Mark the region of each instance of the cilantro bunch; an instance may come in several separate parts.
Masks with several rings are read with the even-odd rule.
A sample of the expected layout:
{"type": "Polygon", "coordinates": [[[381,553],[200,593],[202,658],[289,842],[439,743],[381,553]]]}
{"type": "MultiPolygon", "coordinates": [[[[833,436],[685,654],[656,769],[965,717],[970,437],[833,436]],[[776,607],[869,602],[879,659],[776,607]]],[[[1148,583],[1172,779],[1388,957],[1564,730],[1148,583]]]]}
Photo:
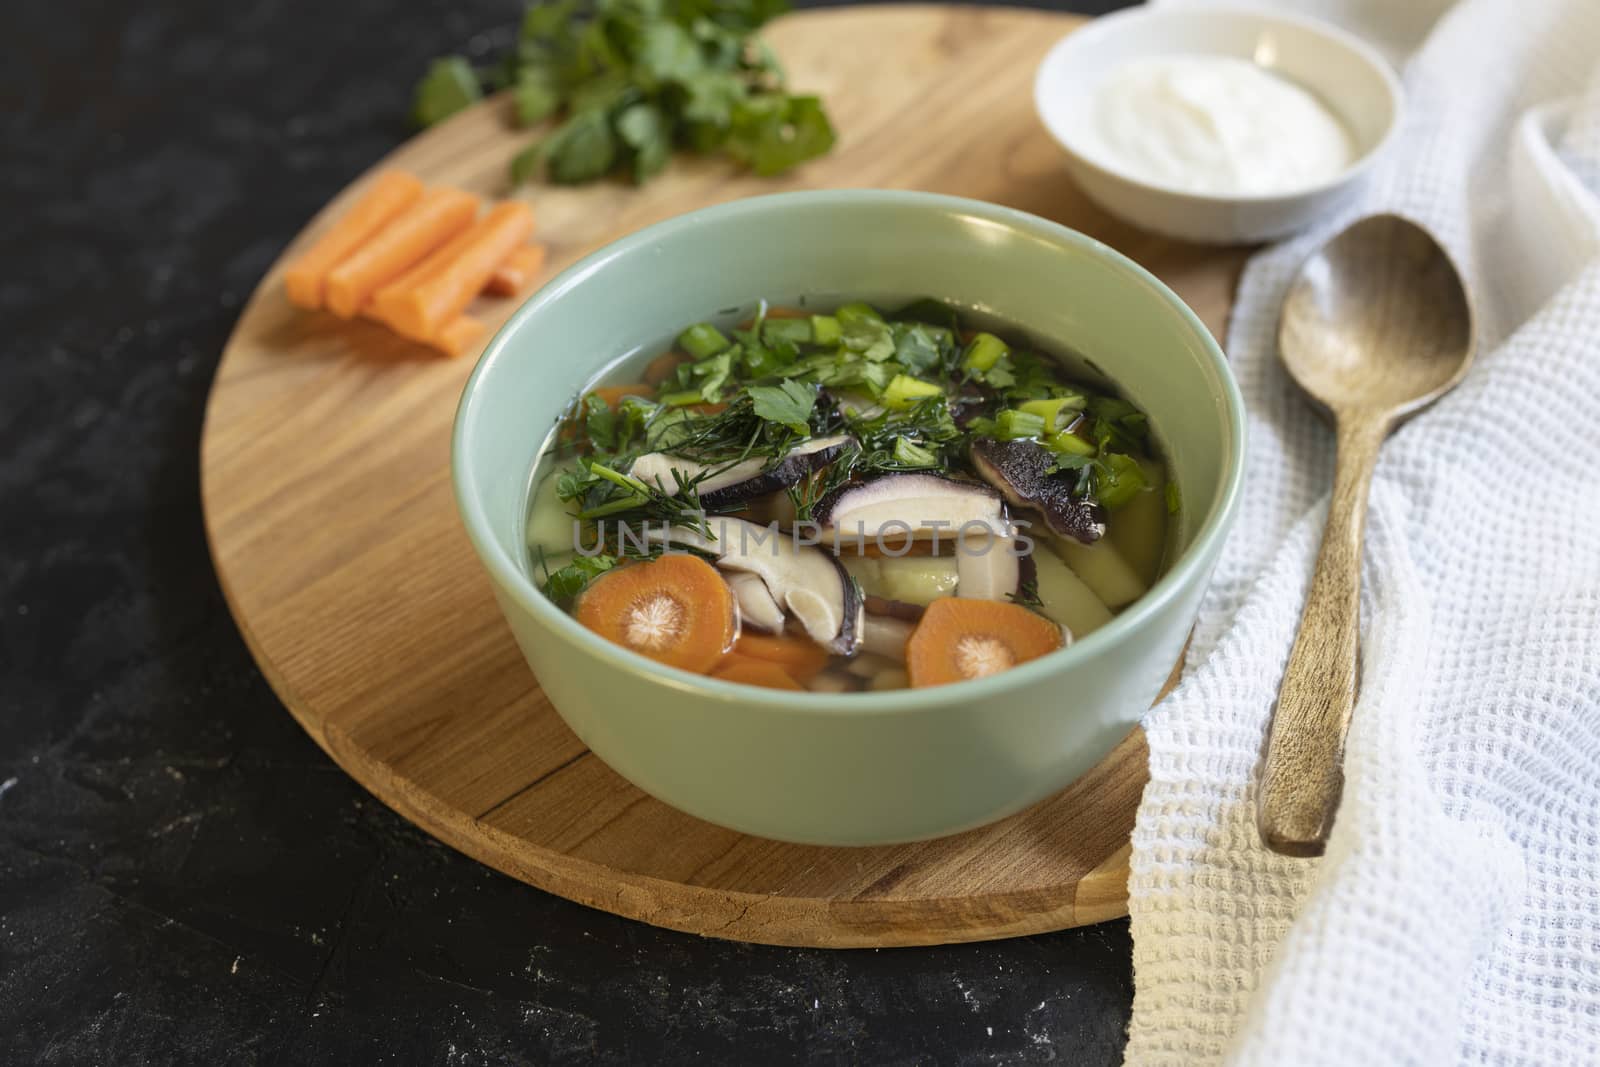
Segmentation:
{"type": "Polygon", "coordinates": [[[675,150],[726,154],[767,177],[830,151],[836,137],[823,106],[816,96],[789,94],[780,64],[755,31],[787,7],[787,0],[547,0],[528,7],[514,49],[498,63],[478,69],[460,55],[436,59],[416,89],[415,114],[421,125],[434,124],[481,99],[486,89],[510,89],[518,123],[527,127],[557,116],[555,130],[515,158],[512,179],[519,183],[541,172],[558,183],[582,183],[622,171],[641,183],[662,170],[675,150]]]}

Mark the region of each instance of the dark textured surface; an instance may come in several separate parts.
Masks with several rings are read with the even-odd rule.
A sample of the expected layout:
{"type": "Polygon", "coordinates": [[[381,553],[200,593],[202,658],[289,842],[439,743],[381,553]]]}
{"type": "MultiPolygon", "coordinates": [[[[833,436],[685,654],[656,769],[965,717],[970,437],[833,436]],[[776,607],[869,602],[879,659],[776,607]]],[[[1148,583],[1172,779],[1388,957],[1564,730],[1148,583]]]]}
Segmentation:
{"type": "Polygon", "coordinates": [[[610,1062],[1116,1062],[1132,994],[1125,923],[983,946],[845,953],[748,947],[660,931],[543,895],[438,845],[363,793],[303,735],[258,674],[227,614],[206,554],[198,505],[197,443],[208,380],[241,301],[290,237],[334,192],[405,137],[405,90],[431,54],[467,43],[488,48],[515,21],[515,2],[123,3],[8,1],[0,7],[0,182],[8,201],[0,217],[0,874],[0,1063],[536,1063],[595,1058],[610,1062]]]}

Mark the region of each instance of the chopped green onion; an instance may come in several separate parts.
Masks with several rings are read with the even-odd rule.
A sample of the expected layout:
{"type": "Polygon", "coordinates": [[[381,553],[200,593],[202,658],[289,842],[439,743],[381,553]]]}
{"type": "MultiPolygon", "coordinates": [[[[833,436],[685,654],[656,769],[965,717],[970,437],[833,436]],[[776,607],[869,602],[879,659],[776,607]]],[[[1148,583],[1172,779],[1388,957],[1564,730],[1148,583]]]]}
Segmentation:
{"type": "Polygon", "coordinates": [[[1165,491],[1167,510],[1170,516],[1178,514],[1181,508],[1181,502],[1179,490],[1177,483],[1169,480],[1165,486],[1165,491]]]}
{"type": "Polygon", "coordinates": [[[802,318],[792,319],[768,319],[764,324],[761,331],[761,337],[766,344],[773,345],[784,343],[802,344],[813,342],[813,330],[810,320],[802,318]]]}
{"type": "Polygon", "coordinates": [[[1102,460],[1103,465],[1097,482],[1099,502],[1108,509],[1118,509],[1147,487],[1145,476],[1137,460],[1123,453],[1107,453],[1102,460]]]}
{"type": "Polygon", "coordinates": [[[968,345],[962,359],[962,368],[969,370],[983,372],[992,369],[999,360],[1009,355],[1009,348],[1000,338],[988,333],[978,333],[968,345]]]}
{"type": "Polygon", "coordinates": [[[835,316],[842,327],[857,323],[871,322],[880,323],[884,321],[883,316],[875,309],[865,302],[852,302],[841,306],[835,312],[835,316]]]}
{"type": "Polygon", "coordinates": [[[680,407],[700,403],[704,401],[702,394],[699,390],[684,390],[665,394],[660,397],[660,403],[667,407],[680,407]]]}
{"type": "Polygon", "coordinates": [[[842,335],[841,325],[837,317],[826,315],[812,315],[810,321],[812,342],[819,345],[834,345],[839,343],[842,335]]]}
{"type": "Polygon", "coordinates": [[[1028,400],[1018,405],[1018,410],[1040,416],[1044,419],[1047,430],[1052,432],[1062,426],[1070,416],[1063,413],[1075,413],[1083,407],[1087,399],[1081,395],[1070,394],[1053,398],[1028,400]]]}
{"type": "Polygon", "coordinates": [[[913,407],[922,400],[945,395],[943,387],[935,383],[898,373],[888,384],[881,397],[882,405],[893,410],[905,410],[913,407]]]}
{"type": "Polygon", "coordinates": [[[1000,412],[996,418],[995,436],[1003,440],[1025,439],[1038,438],[1045,433],[1045,421],[1039,415],[1018,410],[1008,409],[1000,412]]]}
{"type": "Polygon", "coordinates": [[[1058,453],[1092,456],[1098,451],[1097,446],[1069,429],[1063,429],[1047,437],[1043,442],[1046,448],[1058,453]]]}
{"type": "Polygon", "coordinates": [[[690,355],[699,361],[716,355],[728,348],[731,342],[713,324],[702,322],[687,328],[678,338],[679,345],[690,355]]]}
{"type": "Polygon", "coordinates": [[[940,461],[934,453],[904,437],[896,439],[893,451],[893,457],[897,463],[904,466],[927,467],[936,467],[940,465],[940,461]]]}

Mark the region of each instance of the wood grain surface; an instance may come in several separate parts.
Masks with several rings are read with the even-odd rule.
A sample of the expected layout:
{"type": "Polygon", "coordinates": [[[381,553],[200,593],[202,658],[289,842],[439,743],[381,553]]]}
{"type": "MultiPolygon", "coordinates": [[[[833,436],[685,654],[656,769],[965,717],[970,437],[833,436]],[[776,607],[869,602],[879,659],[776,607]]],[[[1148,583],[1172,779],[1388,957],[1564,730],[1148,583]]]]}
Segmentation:
{"type": "MultiPolygon", "coordinates": [[[[935,842],[885,848],[835,849],[789,845],[742,835],[691,818],[644,795],[587,752],[544,699],[502,621],[454,511],[447,474],[451,417],[472,360],[448,361],[367,324],[296,312],[284,299],[279,261],[250,300],[225,351],[211,394],[202,444],[202,490],[211,549],[230,607],[265,675],[299,722],[338,763],[388,805],[447,843],[521,880],[573,900],[654,924],[721,937],[788,945],[885,946],[979,940],[1040,932],[1125,915],[1127,840],[1146,774],[1146,747],[1137,731],[1087,776],[1060,794],[999,824],[935,842]]],[[[383,163],[490,195],[531,198],[553,270],[637,227],[699,206],[790,187],[914,187],[992,200],[1071,224],[1124,251],[1166,279],[1220,334],[1244,254],[1178,245],[1115,223],[1085,202],[1031,111],[1031,73],[1046,49],[1078,20],[1050,13],[899,5],[807,13],[782,19],[769,33],[797,88],[823,93],[841,134],[834,154],[778,181],[753,180],[714,160],[680,161],[649,187],[507,188],[506,164],[530,136],[507,128],[504,101],[490,101],[407,143],[383,163]]],[[[285,253],[290,258],[364,185],[365,177],[331,204],[285,253]]],[[[497,326],[515,303],[483,301],[473,312],[497,326]]]]}

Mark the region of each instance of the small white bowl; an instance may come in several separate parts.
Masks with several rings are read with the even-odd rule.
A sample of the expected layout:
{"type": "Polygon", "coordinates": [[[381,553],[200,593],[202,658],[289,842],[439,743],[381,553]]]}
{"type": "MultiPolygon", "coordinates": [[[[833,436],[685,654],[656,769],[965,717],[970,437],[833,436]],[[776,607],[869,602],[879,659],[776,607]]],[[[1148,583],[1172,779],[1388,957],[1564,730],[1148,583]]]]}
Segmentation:
{"type": "Polygon", "coordinates": [[[1072,176],[1088,196],[1107,211],[1143,229],[1193,241],[1217,243],[1255,242],[1288,234],[1345,205],[1358,193],[1361,180],[1399,127],[1404,95],[1394,72],[1373,48],[1347,32],[1313,19],[1250,8],[1186,7],[1137,8],[1095,20],[1059,41],[1040,64],[1035,81],[1035,106],[1046,128],[1067,153],[1072,176]],[[1143,180],[1128,173],[1100,147],[1094,132],[1096,94],[1112,72],[1133,60],[1162,55],[1216,55],[1249,60],[1310,91],[1344,123],[1354,139],[1357,157],[1344,171],[1325,182],[1280,194],[1201,194],[1143,180]]]}

